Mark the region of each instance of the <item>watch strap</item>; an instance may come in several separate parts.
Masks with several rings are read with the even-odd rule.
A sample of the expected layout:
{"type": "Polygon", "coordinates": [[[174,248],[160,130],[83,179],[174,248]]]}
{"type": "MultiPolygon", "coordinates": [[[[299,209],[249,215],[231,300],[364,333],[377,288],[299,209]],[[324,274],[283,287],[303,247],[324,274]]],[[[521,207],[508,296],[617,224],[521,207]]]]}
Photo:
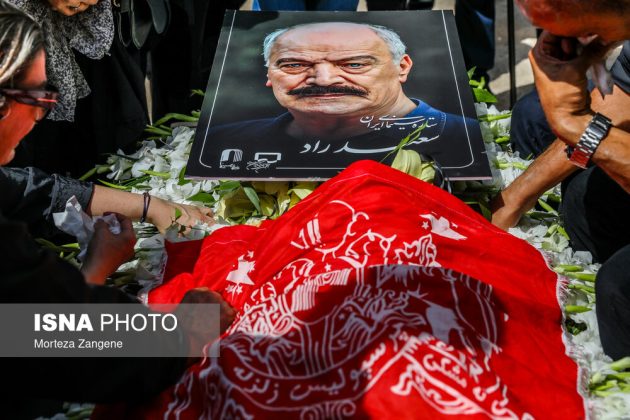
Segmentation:
{"type": "Polygon", "coordinates": [[[600,143],[608,134],[612,125],[611,120],[602,114],[596,113],[584,131],[575,147],[567,146],[566,151],[569,161],[581,168],[586,168],[600,143]]]}

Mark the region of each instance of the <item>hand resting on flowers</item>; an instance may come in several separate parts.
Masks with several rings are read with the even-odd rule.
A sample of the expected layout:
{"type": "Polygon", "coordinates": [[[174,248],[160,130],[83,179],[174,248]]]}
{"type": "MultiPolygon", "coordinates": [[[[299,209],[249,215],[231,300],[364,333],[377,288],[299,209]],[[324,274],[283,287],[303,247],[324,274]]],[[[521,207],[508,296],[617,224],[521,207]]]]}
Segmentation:
{"type": "MultiPolygon", "coordinates": [[[[211,209],[204,207],[199,207],[171,202],[155,197],[151,197],[146,216],[147,221],[155,225],[162,234],[175,222],[187,227],[193,227],[197,222],[209,224],[215,223],[211,209]]],[[[144,209],[144,196],[101,186],[94,186],[94,192],[88,207],[87,212],[94,217],[109,212],[114,212],[122,214],[134,220],[141,219],[144,209]]]]}

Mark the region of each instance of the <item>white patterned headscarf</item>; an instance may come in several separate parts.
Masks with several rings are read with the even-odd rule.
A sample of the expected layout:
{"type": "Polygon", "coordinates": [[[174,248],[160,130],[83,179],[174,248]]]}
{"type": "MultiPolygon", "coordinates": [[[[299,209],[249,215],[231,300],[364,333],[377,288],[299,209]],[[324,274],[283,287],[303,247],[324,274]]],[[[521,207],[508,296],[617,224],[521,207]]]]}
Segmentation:
{"type": "Polygon", "coordinates": [[[8,0],[13,4],[33,17],[43,28],[45,35],[46,59],[47,57],[46,69],[48,80],[59,92],[58,105],[49,113],[48,119],[74,121],[76,102],[90,93],[90,89],[75,59],[71,48],[92,59],[101,59],[110,49],[114,34],[114,23],[110,0],[103,0],[81,13],[71,16],[65,16],[52,10],[46,0],[8,0]]]}

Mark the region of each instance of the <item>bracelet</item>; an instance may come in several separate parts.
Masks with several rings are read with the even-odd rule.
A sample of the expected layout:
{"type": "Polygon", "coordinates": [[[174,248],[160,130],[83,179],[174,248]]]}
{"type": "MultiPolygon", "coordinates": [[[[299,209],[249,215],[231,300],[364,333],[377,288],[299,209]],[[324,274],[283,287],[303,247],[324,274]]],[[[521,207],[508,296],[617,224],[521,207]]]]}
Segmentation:
{"type": "Polygon", "coordinates": [[[148,192],[144,192],[143,195],[143,211],[142,216],[140,220],[140,223],[145,223],[146,221],[147,216],[149,207],[151,200],[151,196],[148,192]]]}

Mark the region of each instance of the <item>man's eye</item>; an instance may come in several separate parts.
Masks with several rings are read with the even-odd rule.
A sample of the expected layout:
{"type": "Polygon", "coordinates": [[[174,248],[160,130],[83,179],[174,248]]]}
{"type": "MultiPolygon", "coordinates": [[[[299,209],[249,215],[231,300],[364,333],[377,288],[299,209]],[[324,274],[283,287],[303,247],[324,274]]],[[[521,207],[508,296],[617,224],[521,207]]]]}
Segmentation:
{"type": "Polygon", "coordinates": [[[281,68],[292,69],[300,69],[306,67],[306,65],[302,63],[285,63],[281,65],[281,68]]]}
{"type": "Polygon", "coordinates": [[[344,63],[343,62],[342,67],[349,70],[363,70],[368,68],[369,66],[368,64],[360,62],[347,62],[349,63],[344,63]]]}

